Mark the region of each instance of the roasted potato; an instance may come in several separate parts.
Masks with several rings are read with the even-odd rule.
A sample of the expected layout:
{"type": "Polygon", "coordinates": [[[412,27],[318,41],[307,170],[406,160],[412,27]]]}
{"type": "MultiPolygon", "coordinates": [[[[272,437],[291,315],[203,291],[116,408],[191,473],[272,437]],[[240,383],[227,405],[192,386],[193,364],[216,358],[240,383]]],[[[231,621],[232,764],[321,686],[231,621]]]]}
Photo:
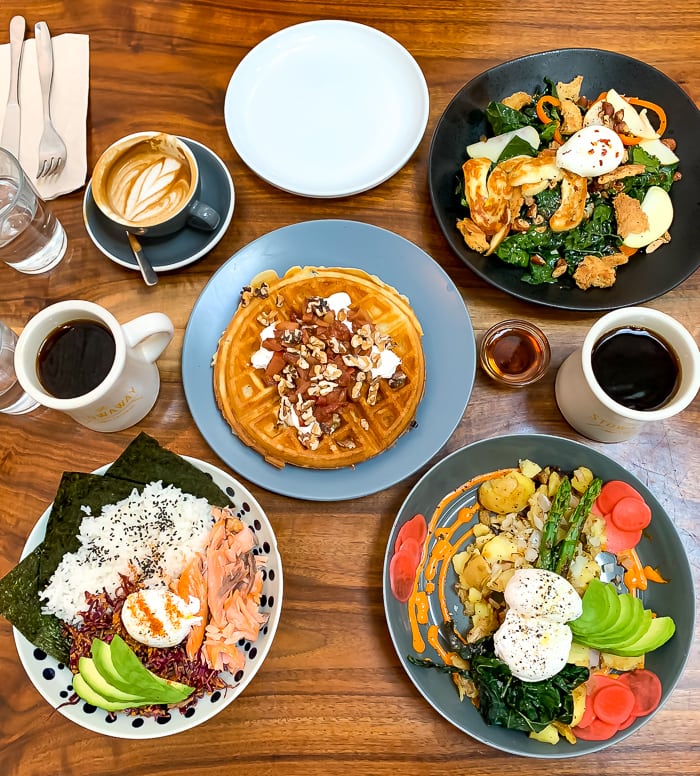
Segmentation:
{"type": "Polygon", "coordinates": [[[486,481],[479,487],[478,500],[483,507],[498,514],[507,514],[521,511],[528,505],[528,501],[535,491],[535,482],[516,470],[505,475],[486,481]]]}
{"type": "Polygon", "coordinates": [[[490,575],[490,567],[486,560],[480,554],[474,554],[463,567],[459,575],[460,581],[463,587],[480,589],[483,585],[490,575]]]}
{"type": "Polygon", "coordinates": [[[559,740],[559,734],[557,729],[552,723],[538,733],[534,732],[535,731],[529,733],[530,738],[541,742],[556,745],[559,740]]]}

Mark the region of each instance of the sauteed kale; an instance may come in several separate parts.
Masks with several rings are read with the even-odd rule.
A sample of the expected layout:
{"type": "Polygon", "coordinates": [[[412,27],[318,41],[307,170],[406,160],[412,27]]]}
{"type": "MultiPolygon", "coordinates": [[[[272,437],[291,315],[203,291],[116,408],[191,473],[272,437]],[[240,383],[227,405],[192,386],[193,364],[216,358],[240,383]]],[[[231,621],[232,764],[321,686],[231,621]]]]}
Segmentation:
{"type": "Polygon", "coordinates": [[[492,637],[485,638],[472,644],[464,644],[453,636],[451,648],[471,666],[467,669],[435,662],[429,659],[419,659],[409,655],[407,660],[415,666],[433,668],[441,672],[459,674],[471,680],[477,687],[479,699],[479,711],[487,724],[528,732],[539,732],[556,720],[568,725],[573,719],[573,700],[572,691],[589,678],[589,669],[568,663],[559,673],[547,680],[535,682],[525,682],[513,676],[506,664],[495,656],[492,637]]]}

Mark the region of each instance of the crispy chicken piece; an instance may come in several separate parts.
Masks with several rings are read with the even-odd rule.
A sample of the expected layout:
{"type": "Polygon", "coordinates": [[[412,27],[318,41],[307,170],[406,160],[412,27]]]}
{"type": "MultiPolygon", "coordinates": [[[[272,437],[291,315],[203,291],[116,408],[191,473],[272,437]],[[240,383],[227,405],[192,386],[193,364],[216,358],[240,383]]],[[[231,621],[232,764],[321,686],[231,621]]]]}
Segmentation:
{"type": "Polygon", "coordinates": [[[613,200],[613,204],[618,228],[618,234],[624,238],[631,234],[643,232],[649,228],[649,223],[647,215],[643,212],[640,202],[636,199],[626,194],[622,193],[616,196],[613,200]]]}
{"type": "Polygon", "coordinates": [[[614,285],[616,278],[616,267],[628,262],[628,257],[620,252],[609,256],[598,257],[590,255],[584,256],[575,271],[573,277],[578,287],[585,290],[591,287],[605,288],[614,285]]]}
{"type": "Polygon", "coordinates": [[[612,182],[643,173],[646,168],[641,164],[631,163],[621,165],[614,170],[610,172],[597,177],[596,182],[598,186],[606,186],[612,182]]]}
{"type": "Polygon", "coordinates": [[[583,116],[579,108],[574,101],[567,99],[561,99],[559,109],[562,116],[561,132],[566,135],[572,135],[583,127],[583,116]]]}
{"type": "Polygon", "coordinates": [[[557,82],[556,89],[556,94],[560,101],[569,100],[575,103],[579,99],[581,86],[583,81],[583,75],[579,75],[567,83],[561,82],[557,82]]]}
{"type": "Polygon", "coordinates": [[[505,105],[515,110],[521,110],[523,107],[532,103],[532,96],[523,91],[519,91],[500,101],[505,105]]]}

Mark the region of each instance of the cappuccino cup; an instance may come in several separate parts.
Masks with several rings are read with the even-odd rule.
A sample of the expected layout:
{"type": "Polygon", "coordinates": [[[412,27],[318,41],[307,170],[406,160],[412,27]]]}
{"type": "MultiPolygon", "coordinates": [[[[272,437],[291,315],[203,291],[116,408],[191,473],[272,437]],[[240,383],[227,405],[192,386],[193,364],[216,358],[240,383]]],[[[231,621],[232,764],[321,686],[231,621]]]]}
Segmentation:
{"type": "Polygon", "coordinates": [[[95,431],[112,432],[128,428],[143,419],[153,407],[159,393],[160,379],[156,361],[173,337],[174,329],[171,320],[163,313],[149,313],[122,324],[106,309],[95,303],[79,300],[69,300],[50,305],[28,321],[15,346],[15,371],[19,382],[26,393],[42,405],[66,413],[79,423],[95,431]]]}
{"type": "Polygon", "coordinates": [[[559,368],[555,383],[556,401],[565,419],[577,431],[590,439],[602,442],[618,442],[632,438],[648,423],[666,420],[679,413],[691,403],[700,389],[700,351],[690,332],[672,317],[660,311],[644,307],[629,307],[610,312],[595,322],[586,335],[582,347],[571,353],[559,368]]]}
{"type": "Polygon", "coordinates": [[[152,131],[136,133],[117,140],[104,151],[95,165],[90,185],[95,203],[103,215],[116,226],[139,236],[158,237],[172,234],[187,226],[207,231],[216,229],[220,221],[220,215],[214,208],[198,198],[201,187],[199,166],[193,153],[184,141],[173,135],[152,131]]]}

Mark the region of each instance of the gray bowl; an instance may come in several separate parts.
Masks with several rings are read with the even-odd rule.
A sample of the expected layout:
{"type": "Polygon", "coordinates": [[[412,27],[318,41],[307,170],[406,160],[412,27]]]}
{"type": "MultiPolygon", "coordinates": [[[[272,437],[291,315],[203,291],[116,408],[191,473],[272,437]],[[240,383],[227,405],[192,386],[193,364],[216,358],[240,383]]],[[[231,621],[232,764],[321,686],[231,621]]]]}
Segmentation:
{"type": "MultiPolygon", "coordinates": [[[[385,612],[391,637],[400,660],[410,679],[426,700],[448,721],[480,742],[509,753],[536,758],[571,758],[602,750],[636,733],[666,702],[683,672],[693,640],[695,613],[695,598],[690,565],[684,547],[671,519],[654,496],[639,480],[610,458],[578,442],[545,435],[513,435],[488,439],[474,443],[452,453],[429,470],[410,492],[400,509],[389,537],[385,559],[383,583],[385,612]],[[554,746],[530,739],[525,733],[487,725],[470,701],[460,702],[451,678],[434,670],[417,667],[408,662],[407,655],[414,654],[407,605],[398,601],[391,593],[388,570],[396,535],[403,524],[417,513],[423,513],[428,521],[442,498],[478,474],[518,465],[518,459],[528,458],[543,466],[555,465],[567,471],[584,465],[604,480],[623,480],[638,490],[652,510],[652,520],[637,548],[642,563],[657,568],[668,584],[650,584],[641,595],[645,607],[674,619],[676,632],[669,642],[646,656],[645,665],[659,676],[663,689],[661,704],[651,715],[639,718],[628,728],[606,741],[578,741],[574,746],[562,739],[554,746]]],[[[477,485],[460,495],[442,517],[440,526],[449,522],[458,509],[475,503],[477,485]]],[[[431,599],[430,622],[440,625],[439,607],[431,599]]],[[[461,607],[456,594],[446,591],[448,608],[461,607]]],[[[432,648],[428,646],[421,656],[440,660],[432,648]]],[[[453,584],[448,573],[446,590],[453,584]]],[[[455,618],[457,628],[464,624],[455,618]]]]}

